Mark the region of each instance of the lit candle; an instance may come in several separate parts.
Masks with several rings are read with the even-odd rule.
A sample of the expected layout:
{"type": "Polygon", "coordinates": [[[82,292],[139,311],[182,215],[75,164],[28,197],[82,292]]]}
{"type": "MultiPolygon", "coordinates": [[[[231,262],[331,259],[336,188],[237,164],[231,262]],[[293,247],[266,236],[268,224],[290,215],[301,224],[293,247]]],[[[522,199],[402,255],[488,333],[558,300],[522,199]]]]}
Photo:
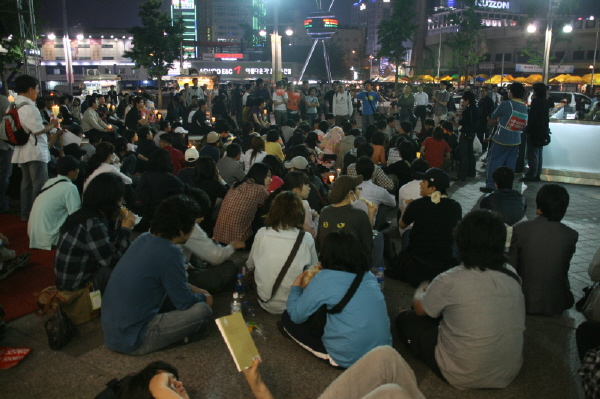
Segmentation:
{"type": "Polygon", "coordinates": [[[211,122],[214,123],[216,122],[216,117],[211,117],[211,122]]]}
{"type": "Polygon", "coordinates": [[[114,104],[111,106],[111,110],[114,111],[115,109],[115,105],[114,104]]]}
{"type": "Polygon", "coordinates": [[[12,103],[14,102],[14,96],[10,95],[8,97],[9,102],[12,103]]]}
{"type": "Polygon", "coordinates": [[[161,120],[162,119],[162,115],[163,114],[159,113],[157,115],[158,120],[161,120]]]}
{"type": "Polygon", "coordinates": [[[52,113],[54,116],[58,116],[60,107],[57,105],[53,105],[51,108],[52,113]]]}
{"type": "Polygon", "coordinates": [[[421,153],[419,152],[417,152],[416,155],[417,158],[420,158],[421,157],[421,153]]]}
{"type": "Polygon", "coordinates": [[[335,180],[336,176],[334,174],[330,174],[332,175],[329,175],[329,179],[330,183],[333,183],[335,180]]]}

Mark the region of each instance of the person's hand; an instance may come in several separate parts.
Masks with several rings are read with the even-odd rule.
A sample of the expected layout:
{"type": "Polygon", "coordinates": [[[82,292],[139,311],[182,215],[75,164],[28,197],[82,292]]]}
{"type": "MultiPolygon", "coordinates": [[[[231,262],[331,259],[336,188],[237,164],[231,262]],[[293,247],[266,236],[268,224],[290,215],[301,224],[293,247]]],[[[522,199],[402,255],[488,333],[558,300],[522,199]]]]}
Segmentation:
{"type": "Polygon", "coordinates": [[[140,125],[145,126],[149,123],[148,122],[147,119],[143,118],[142,119],[140,123],[139,121],[140,125]]]}
{"type": "Polygon", "coordinates": [[[4,235],[0,233],[0,240],[2,240],[2,246],[7,246],[9,245],[9,241],[7,237],[4,235]]]}
{"type": "Polygon", "coordinates": [[[164,372],[157,374],[150,380],[149,387],[150,392],[154,397],[158,397],[158,394],[165,388],[169,388],[169,374],[164,372]]]}
{"type": "Polygon", "coordinates": [[[135,225],[135,217],[134,213],[123,207],[121,211],[122,212],[121,227],[129,229],[132,229],[135,225]]]}
{"type": "Polygon", "coordinates": [[[237,250],[239,249],[243,249],[247,246],[246,245],[244,241],[234,241],[229,244],[230,245],[235,249],[237,250]]]}
{"type": "Polygon", "coordinates": [[[253,391],[260,385],[263,384],[261,375],[258,369],[258,367],[261,361],[258,357],[255,357],[252,367],[243,370],[243,373],[249,385],[253,391]]]}
{"type": "Polygon", "coordinates": [[[308,271],[304,271],[297,277],[292,285],[293,286],[298,286],[304,289],[306,286],[305,284],[303,287],[303,280],[304,276],[308,273],[308,271]]]}
{"type": "Polygon", "coordinates": [[[59,123],[58,119],[55,118],[51,120],[48,125],[52,126],[53,128],[58,126],[59,124],[59,123]]]}

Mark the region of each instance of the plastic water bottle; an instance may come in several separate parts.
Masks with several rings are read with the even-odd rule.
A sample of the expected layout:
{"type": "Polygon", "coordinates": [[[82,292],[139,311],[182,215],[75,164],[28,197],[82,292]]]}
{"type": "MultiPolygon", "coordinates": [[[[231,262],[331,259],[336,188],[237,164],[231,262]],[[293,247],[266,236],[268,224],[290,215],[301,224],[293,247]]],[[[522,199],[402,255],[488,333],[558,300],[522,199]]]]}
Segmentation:
{"type": "Polygon", "coordinates": [[[237,275],[237,278],[235,290],[238,294],[240,299],[244,298],[245,296],[245,287],[243,275],[242,273],[241,273],[237,275]]]}
{"type": "Polygon", "coordinates": [[[378,270],[376,277],[382,291],[384,288],[385,280],[384,271],[384,267],[379,267],[378,270]]]}
{"type": "Polygon", "coordinates": [[[248,317],[252,317],[256,316],[256,311],[253,305],[248,301],[244,301],[243,304],[243,315],[248,317]]]}
{"type": "Polygon", "coordinates": [[[233,293],[233,298],[230,306],[231,312],[231,314],[238,313],[242,312],[242,303],[239,299],[239,294],[236,292],[233,293]]]}

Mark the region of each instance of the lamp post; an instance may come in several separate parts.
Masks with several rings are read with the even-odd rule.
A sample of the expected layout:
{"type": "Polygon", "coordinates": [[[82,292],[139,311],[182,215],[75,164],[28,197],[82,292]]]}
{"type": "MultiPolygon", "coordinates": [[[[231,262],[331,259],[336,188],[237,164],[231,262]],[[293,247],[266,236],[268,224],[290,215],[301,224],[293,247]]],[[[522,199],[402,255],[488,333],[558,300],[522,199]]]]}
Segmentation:
{"type": "MultiPolygon", "coordinates": [[[[597,26],[596,32],[596,36],[594,54],[593,59],[592,74],[591,89],[591,93],[590,93],[593,97],[594,91],[594,83],[595,75],[596,61],[598,45],[598,40],[600,32],[600,21],[596,21],[596,28],[597,26]]],[[[593,19],[593,17],[590,18],[593,19]]]]}
{"type": "Polygon", "coordinates": [[[543,82],[547,87],[549,80],[549,61],[551,44],[552,36],[552,31],[553,13],[552,0],[549,0],[548,4],[547,23],[546,31],[545,36],[544,55],[543,60],[543,82]]]}

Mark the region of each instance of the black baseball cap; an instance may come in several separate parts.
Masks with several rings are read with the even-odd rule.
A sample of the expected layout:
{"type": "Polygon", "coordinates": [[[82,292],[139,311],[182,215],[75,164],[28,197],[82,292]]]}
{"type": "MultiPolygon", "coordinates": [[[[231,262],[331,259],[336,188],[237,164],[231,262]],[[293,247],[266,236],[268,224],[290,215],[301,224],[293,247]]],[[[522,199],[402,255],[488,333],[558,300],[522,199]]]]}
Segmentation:
{"type": "Polygon", "coordinates": [[[449,187],[450,183],[450,179],[447,173],[443,169],[437,168],[430,168],[424,173],[415,173],[415,178],[422,180],[427,180],[430,184],[432,186],[436,187],[438,191],[445,191],[449,187]]]}

